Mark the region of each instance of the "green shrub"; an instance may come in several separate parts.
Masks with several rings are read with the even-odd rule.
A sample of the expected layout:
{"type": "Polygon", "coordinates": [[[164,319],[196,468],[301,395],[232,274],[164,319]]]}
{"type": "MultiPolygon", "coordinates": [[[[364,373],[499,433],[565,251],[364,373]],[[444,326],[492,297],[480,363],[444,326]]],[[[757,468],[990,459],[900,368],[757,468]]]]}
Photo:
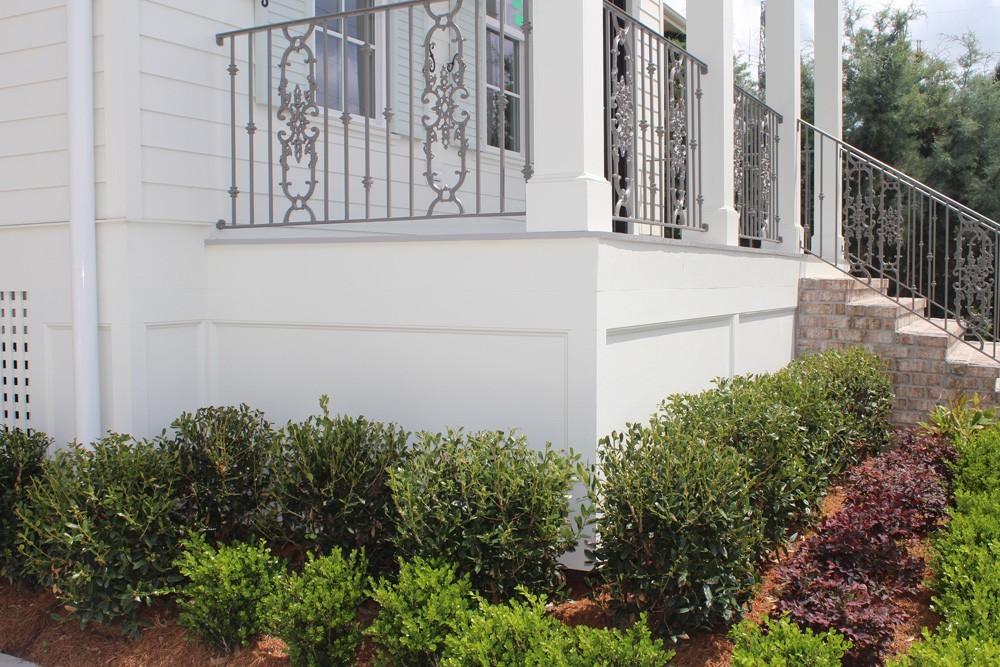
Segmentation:
{"type": "Polygon", "coordinates": [[[979,395],[975,393],[971,401],[965,393],[958,396],[950,405],[946,406],[937,405],[929,414],[927,422],[922,422],[918,425],[922,431],[931,435],[942,437],[961,442],[967,440],[977,433],[987,428],[996,422],[996,408],[983,408],[979,395]]]}
{"type": "Polygon", "coordinates": [[[183,523],[193,531],[205,534],[212,543],[228,543],[235,540],[251,541],[259,537],[259,527],[264,519],[266,507],[271,500],[271,482],[276,446],[276,435],[262,413],[243,405],[239,407],[214,407],[199,409],[195,414],[185,413],[172,423],[173,437],[162,436],[162,446],[177,457],[180,467],[179,495],[182,501],[179,514],[183,523]]]}
{"type": "Polygon", "coordinates": [[[434,565],[417,556],[412,562],[400,561],[398,582],[394,584],[384,580],[374,587],[372,597],[380,607],[379,615],[365,633],[375,642],[379,649],[377,664],[404,667],[432,667],[438,664],[447,638],[467,625],[478,603],[467,574],[459,579],[454,565],[434,565]]]}
{"type": "Polygon", "coordinates": [[[367,566],[363,555],[354,551],[346,560],[339,548],[334,548],[328,556],[316,557],[310,554],[301,574],[293,574],[283,581],[271,599],[273,611],[272,631],[288,645],[291,664],[295,667],[329,667],[353,665],[356,652],[361,640],[361,631],[356,619],[357,611],[365,599],[365,573],[367,566]]]}
{"type": "Polygon", "coordinates": [[[935,609],[946,618],[938,630],[961,636],[987,638],[1000,636],[1000,538],[989,543],[982,545],[949,544],[932,559],[932,568],[936,576],[934,587],[938,594],[933,599],[935,609]]]}
{"type": "Polygon", "coordinates": [[[956,443],[960,454],[952,466],[955,488],[971,492],[989,492],[1000,491],[1000,429],[992,428],[978,433],[966,440],[961,440],[956,443]]]}
{"type": "Polygon", "coordinates": [[[278,582],[283,569],[282,565],[264,546],[241,543],[216,548],[206,543],[202,536],[193,536],[185,542],[185,550],[176,563],[186,581],[179,589],[180,625],[201,639],[216,645],[229,652],[237,647],[246,645],[253,636],[262,633],[268,628],[271,596],[278,590],[278,582]]]}
{"type": "Polygon", "coordinates": [[[15,513],[16,505],[25,498],[25,488],[33,478],[41,473],[45,455],[52,441],[42,433],[27,433],[19,429],[0,428],[0,576],[5,576],[13,580],[20,579],[21,573],[15,544],[20,526],[20,522],[15,513]]]}
{"type": "Polygon", "coordinates": [[[525,600],[498,605],[485,604],[458,633],[448,636],[444,655],[440,663],[442,667],[593,667],[661,667],[668,663],[674,652],[664,651],[662,640],[653,639],[644,617],[627,632],[580,627],[572,629],[546,614],[544,598],[525,595],[525,600]]]}
{"type": "Polygon", "coordinates": [[[990,493],[971,493],[958,488],[955,493],[955,506],[946,529],[936,536],[934,541],[939,552],[947,552],[960,545],[982,546],[990,542],[1000,540],[1000,488],[990,493]]]}
{"type": "Polygon", "coordinates": [[[923,636],[924,641],[912,645],[906,655],[889,661],[886,667],[995,667],[1000,664],[1000,642],[996,638],[960,637],[953,635],[931,635],[925,628],[923,636]]]}
{"type": "Polygon", "coordinates": [[[576,544],[578,533],[569,520],[570,494],[583,473],[578,454],[558,452],[548,442],[543,452],[530,450],[525,437],[503,432],[465,433],[451,430],[445,435],[421,434],[409,459],[391,475],[390,483],[399,515],[396,541],[399,555],[407,560],[417,556],[454,563],[460,574],[469,574],[473,587],[493,601],[511,598],[517,586],[524,586],[533,592],[553,590],[559,583],[558,557],[576,544]]]}
{"type": "Polygon", "coordinates": [[[802,632],[796,624],[785,618],[778,620],[767,620],[766,634],[759,625],[746,620],[732,628],[728,634],[735,644],[732,660],[732,667],[840,667],[845,654],[853,645],[834,629],[817,635],[809,628],[802,632]]]}
{"type": "Polygon", "coordinates": [[[893,397],[891,379],[885,370],[885,364],[879,357],[861,348],[857,347],[843,350],[832,350],[816,355],[800,357],[776,375],[786,394],[782,401],[793,399],[793,386],[814,398],[802,401],[806,396],[796,397],[811,437],[825,433],[830,442],[832,459],[858,460],[865,455],[882,449],[889,444],[893,397]],[[847,448],[842,452],[837,452],[838,447],[847,448]]]}
{"type": "Polygon", "coordinates": [[[485,665],[492,667],[569,667],[573,664],[569,658],[574,646],[573,636],[563,624],[545,613],[545,599],[525,594],[525,601],[516,600],[506,604],[484,604],[462,631],[448,636],[441,667],[479,667],[485,665]]]}
{"type": "Polygon", "coordinates": [[[178,577],[172,562],[179,552],[181,529],[174,523],[176,462],[172,456],[149,443],[133,441],[125,436],[113,435],[94,442],[91,449],[78,445],[57,453],[25,490],[25,499],[17,509],[22,522],[20,551],[24,570],[44,586],[51,587],[62,602],[73,607],[82,626],[92,621],[123,623],[123,632],[138,634],[137,613],[142,603],[149,604],[153,597],[167,593],[178,577]]]}
{"type": "Polygon", "coordinates": [[[677,635],[703,626],[731,620],[750,597],[756,578],[754,565],[763,534],[750,506],[752,488],[745,455],[689,435],[677,423],[652,420],[649,425],[631,424],[625,433],[614,433],[602,441],[599,456],[605,480],[592,486],[593,497],[600,499],[596,530],[602,539],[593,553],[596,569],[609,581],[616,618],[634,620],[642,612],[648,612],[651,620],[668,635],[677,635]]]}
{"type": "Polygon", "coordinates": [[[571,664],[577,667],[661,667],[669,662],[675,652],[664,650],[662,640],[653,638],[644,616],[639,621],[624,633],[615,630],[597,629],[581,626],[575,628],[575,647],[571,655],[571,664]]]}
{"type": "Polygon", "coordinates": [[[343,416],[329,417],[328,400],[325,396],[321,399],[322,414],[300,423],[289,423],[282,432],[282,452],[274,470],[274,487],[279,515],[278,535],[296,545],[312,545],[323,554],[336,547],[351,551],[363,548],[374,571],[383,572],[392,567],[396,512],[388,482],[389,471],[402,464],[408,434],[396,425],[343,416]]]}
{"type": "Polygon", "coordinates": [[[746,455],[753,485],[751,506],[761,519],[764,527],[764,548],[772,549],[784,543],[791,529],[803,523],[812,513],[826,489],[827,474],[824,467],[807,458],[809,447],[797,411],[776,401],[772,378],[768,376],[742,376],[731,379],[718,379],[714,389],[695,395],[677,395],[669,397],[660,407],[659,419],[677,423],[693,436],[721,446],[729,446],[746,455]]]}

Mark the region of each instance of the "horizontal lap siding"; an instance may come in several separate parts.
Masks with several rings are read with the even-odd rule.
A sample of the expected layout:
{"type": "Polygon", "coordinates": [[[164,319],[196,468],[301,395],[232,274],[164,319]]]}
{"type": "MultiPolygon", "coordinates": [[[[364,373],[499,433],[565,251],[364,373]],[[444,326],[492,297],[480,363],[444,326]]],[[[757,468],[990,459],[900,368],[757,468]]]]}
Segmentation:
{"type": "Polygon", "coordinates": [[[0,225],[63,221],[68,217],[68,178],[66,68],[66,15],[63,1],[29,0],[3,0],[0,4],[0,142],[0,225]]]}
{"type": "MultiPolygon", "coordinates": [[[[226,191],[229,186],[229,77],[226,71],[229,61],[229,47],[216,45],[215,36],[218,32],[248,27],[258,22],[254,7],[260,2],[206,2],[198,0],[141,0],[139,19],[142,188],[143,214],[146,219],[213,223],[226,214],[229,202],[226,191]]],[[[243,52],[239,57],[245,59],[246,42],[240,39],[243,52]]],[[[246,100],[243,96],[241,110],[245,110],[246,100]]]]}

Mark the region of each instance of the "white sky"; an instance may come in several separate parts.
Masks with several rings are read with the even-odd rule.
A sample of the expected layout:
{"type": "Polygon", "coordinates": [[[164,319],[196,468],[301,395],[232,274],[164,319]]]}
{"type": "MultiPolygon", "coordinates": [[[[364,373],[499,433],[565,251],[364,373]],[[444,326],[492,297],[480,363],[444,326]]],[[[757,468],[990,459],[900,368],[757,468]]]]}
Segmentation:
{"type": "MultiPolygon", "coordinates": [[[[945,35],[959,35],[974,29],[986,51],[993,54],[995,62],[1000,59],[1000,0],[916,0],[917,5],[927,15],[916,20],[912,25],[914,39],[920,40],[925,50],[949,56],[955,53],[945,35]]],[[[734,0],[735,26],[734,37],[736,49],[750,54],[751,63],[756,63],[759,41],[759,26],[760,0],[734,0]]],[[[813,0],[802,0],[802,37],[804,42],[811,42],[813,34],[813,0]]],[[[903,8],[910,4],[910,0],[857,0],[870,14],[888,5],[903,8]]],[[[667,4],[684,13],[686,4],[685,0],[666,0],[667,4]]]]}

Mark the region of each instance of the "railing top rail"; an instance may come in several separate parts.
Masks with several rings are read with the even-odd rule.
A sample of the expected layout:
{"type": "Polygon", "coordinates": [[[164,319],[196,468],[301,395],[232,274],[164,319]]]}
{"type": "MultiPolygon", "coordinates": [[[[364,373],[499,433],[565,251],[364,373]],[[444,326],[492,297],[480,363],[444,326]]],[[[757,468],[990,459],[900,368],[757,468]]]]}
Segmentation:
{"type": "Polygon", "coordinates": [[[708,73],[708,67],[706,63],[675,43],[616,7],[605,2],[605,7],[606,11],[618,18],[629,22],[633,25],[651,36],[660,43],[666,45],[672,50],[686,57],[698,65],[702,74],[708,73]]]}
{"type": "Polygon", "coordinates": [[[810,123],[800,118],[799,124],[834,142],[847,151],[861,157],[888,172],[895,177],[930,196],[942,204],[956,208],[961,212],[996,230],[1000,231],[1000,223],[976,211],[938,191],[918,180],[834,136],[810,123]]]}
{"type": "Polygon", "coordinates": [[[315,16],[285,21],[218,33],[216,37],[216,43],[221,46],[227,38],[245,35],[252,35],[256,33],[297,26],[315,24],[358,16],[387,12],[394,10],[425,6],[442,0],[404,0],[402,1],[319,16],[315,16]]]}
{"type": "Polygon", "coordinates": [[[783,123],[783,116],[760,98],[738,84],[734,84],[734,89],[737,95],[741,95],[745,96],[755,103],[766,109],[770,113],[774,115],[779,123],[783,123]]]}

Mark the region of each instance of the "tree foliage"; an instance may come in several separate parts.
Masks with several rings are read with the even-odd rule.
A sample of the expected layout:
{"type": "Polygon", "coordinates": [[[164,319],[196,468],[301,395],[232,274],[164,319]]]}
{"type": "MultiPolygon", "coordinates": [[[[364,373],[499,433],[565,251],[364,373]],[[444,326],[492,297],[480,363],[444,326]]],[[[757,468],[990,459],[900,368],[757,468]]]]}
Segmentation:
{"type": "Polygon", "coordinates": [[[913,5],[905,9],[885,8],[868,17],[857,5],[849,5],[846,12],[844,67],[844,129],[846,141],[928,184],[932,187],[994,219],[1000,218],[1000,74],[974,33],[951,38],[959,48],[960,55],[952,61],[921,49],[911,37],[910,26],[922,13],[913,5]]]}

